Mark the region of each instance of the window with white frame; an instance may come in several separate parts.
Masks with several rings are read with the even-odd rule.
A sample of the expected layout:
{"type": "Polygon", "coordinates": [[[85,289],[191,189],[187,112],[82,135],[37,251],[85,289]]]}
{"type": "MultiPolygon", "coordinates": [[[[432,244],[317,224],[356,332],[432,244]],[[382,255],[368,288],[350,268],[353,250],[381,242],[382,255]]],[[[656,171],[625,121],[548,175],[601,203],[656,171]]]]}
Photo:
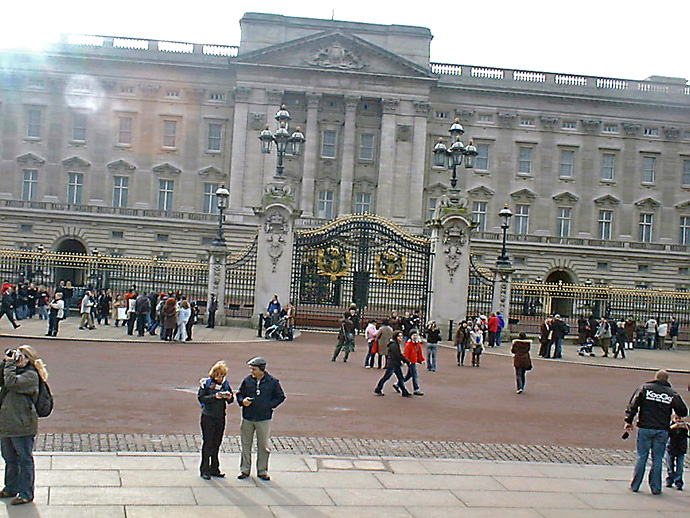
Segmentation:
{"type": "Polygon", "coordinates": [[[207,146],[207,151],[214,152],[221,152],[222,148],[222,135],[223,125],[220,123],[208,123],[207,146]]]}
{"type": "Polygon", "coordinates": [[[332,130],[324,130],[322,133],[322,139],[321,158],[336,158],[337,154],[337,132],[332,130]]]}
{"type": "Polygon", "coordinates": [[[515,234],[529,234],[529,212],[530,206],[528,205],[520,204],[516,206],[515,221],[515,234]]]}
{"type": "Polygon", "coordinates": [[[614,180],[615,176],[615,172],[616,154],[612,153],[606,153],[606,152],[602,154],[602,161],[600,179],[603,180],[614,180]]]}
{"type": "Polygon", "coordinates": [[[174,120],[164,120],[163,123],[163,147],[168,148],[175,148],[176,144],[177,130],[178,122],[174,120]]]}
{"type": "Polygon", "coordinates": [[[654,215],[651,213],[641,213],[639,216],[639,242],[651,242],[653,238],[653,225],[654,215]]]}
{"type": "Polygon", "coordinates": [[[113,207],[127,207],[128,203],[128,191],[129,177],[125,176],[114,176],[113,181],[113,207]]]}
{"type": "Polygon", "coordinates": [[[521,117],[520,120],[520,126],[527,127],[531,127],[535,126],[535,122],[533,118],[527,117],[521,117]]]}
{"type": "Polygon", "coordinates": [[[682,185],[690,185],[690,159],[685,159],[683,160],[682,181],[682,185]]]}
{"type": "Polygon", "coordinates": [[[478,154],[475,161],[475,169],[478,170],[485,171],[489,170],[489,144],[477,144],[476,147],[478,154]]]}
{"type": "Polygon", "coordinates": [[[611,240],[612,236],[612,229],[613,211],[609,210],[600,210],[598,218],[598,233],[599,239],[606,240],[611,240]]]}
{"type": "Polygon", "coordinates": [[[643,168],[642,181],[645,183],[654,183],[655,181],[656,157],[649,156],[645,156],[643,159],[643,168]]]}
{"type": "Polygon", "coordinates": [[[518,174],[527,175],[532,175],[532,162],[533,148],[531,147],[521,146],[519,149],[518,174]]]}
{"type": "Polygon", "coordinates": [[[22,200],[28,201],[32,201],[36,200],[37,194],[38,172],[37,170],[32,170],[27,169],[23,170],[22,193],[22,200]]]}
{"type": "Polygon", "coordinates": [[[75,112],[73,114],[72,141],[82,142],[86,141],[87,125],[87,117],[85,113],[75,112]]]}
{"type": "Polygon", "coordinates": [[[318,192],[317,216],[318,218],[327,219],[332,219],[334,212],[334,192],[330,190],[323,190],[318,192]]]}
{"type": "Polygon", "coordinates": [[[426,219],[432,220],[435,216],[436,210],[438,203],[438,198],[434,197],[432,197],[428,199],[427,207],[428,211],[428,218],[426,219]]]}
{"type": "Polygon", "coordinates": [[[618,131],[618,124],[610,123],[605,123],[603,126],[603,130],[601,130],[605,133],[617,133],[618,131]]]}
{"type": "Polygon", "coordinates": [[[67,202],[73,204],[82,204],[83,177],[83,173],[68,173],[68,187],[67,202]]]}
{"type": "Polygon", "coordinates": [[[485,123],[492,123],[494,119],[494,118],[493,114],[485,113],[480,113],[477,118],[478,122],[485,123]]]}
{"type": "Polygon", "coordinates": [[[371,193],[356,193],[355,198],[355,214],[371,214],[371,193]]]}
{"type": "Polygon", "coordinates": [[[37,108],[29,108],[27,114],[27,138],[35,138],[37,139],[41,137],[41,122],[42,116],[41,109],[37,108]]]}
{"type": "Polygon", "coordinates": [[[570,178],[574,176],[575,151],[571,150],[561,150],[560,157],[559,176],[565,178],[570,178]]]}
{"type": "Polygon", "coordinates": [[[569,120],[565,120],[564,122],[563,120],[561,127],[565,130],[573,130],[577,129],[577,122],[575,121],[569,120]]]}
{"type": "Polygon", "coordinates": [[[557,237],[570,237],[571,228],[572,208],[563,207],[558,208],[557,225],[557,237]]]}
{"type": "Polygon", "coordinates": [[[481,201],[473,202],[472,219],[473,222],[477,223],[476,231],[483,232],[487,229],[486,228],[487,202],[481,201]]]}
{"type": "Polygon", "coordinates": [[[124,116],[118,118],[118,138],[117,143],[123,145],[131,145],[132,143],[133,121],[132,117],[124,116]]]}
{"type": "Polygon", "coordinates": [[[658,136],[659,134],[659,129],[654,127],[645,127],[644,130],[644,135],[647,136],[658,136]]]}
{"type": "Polygon", "coordinates": [[[159,180],[158,199],[158,209],[168,211],[172,209],[173,196],[174,188],[174,180],[159,180]]]}
{"type": "Polygon", "coordinates": [[[374,161],[374,134],[369,134],[365,133],[360,135],[359,159],[363,161],[374,161]]]}
{"type": "Polygon", "coordinates": [[[210,214],[216,214],[219,212],[216,191],[219,187],[219,183],[204,183],[204,198],[203,202],[204,212],[210,214]]]}
{"type": "Polygon", "coordinates": [[[679,243],[682,245],[690,245],[690,216],[680,216],[680,228],[679,243]]]}

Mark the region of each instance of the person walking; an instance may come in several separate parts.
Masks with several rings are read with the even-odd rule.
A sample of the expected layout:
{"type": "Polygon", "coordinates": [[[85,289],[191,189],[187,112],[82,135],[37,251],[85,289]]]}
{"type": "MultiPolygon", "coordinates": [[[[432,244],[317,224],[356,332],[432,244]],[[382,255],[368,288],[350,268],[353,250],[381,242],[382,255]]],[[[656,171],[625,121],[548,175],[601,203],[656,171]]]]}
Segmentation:
{"type": "Polygon", "coordinates": [[[197,323],[199,315],[199,310],[197,305],[195,301],[191,301],[189,305],[190,305],[190,316],[186,323],[186,332],[187,334],[186,341],[193,341],[193,326],[197,323]]]}
{"type": "Polygon", "coordinates": [[[457,366],[464,366],[465,356],[471,340],[470,330],[467,321],[463,320],[460,324],[456,332],[454,345],[456,346],[457,366]]]}
{"type": "Polygon", "coordinates": [[[201,379],[197,397],[202,409],[200,425],[202,432],[202,440],[200,474],[201,478],[208,480],[212,477],[224,478],[225,474],[220,471],[220,467],[218,454],[221,446],[226,422],[226,406],[232,403],[234,396],[229,383],[226,378],[228,371],[225,361],[219,361],[212,366],[207,377],[201,379]]]}
{"type": "Polygon", "coordinates": [[[13,295],[13,288],[10,284],[5,290],[2,296],[0,307],[0,320],[4,314],[12,325],[14,329],[18,329],[21,325],[16,323],[13,315],[15,307],[15,303],[13,295]]]}
{"type": "Polygon", "coordinates": [[[666,487],[671,487],[675,484],[677,490],[682,491],[684,485],[683,476],[684,459],[687,452],[688,434],[690,427],[687,423],[683,422],[682,418],[674,413],[672,417],[672,421],[669,432],[669,439],[666,454],[667,472],[666,487]]]}
{"type": "Polygon", "coordinates": [[[437,353],[438,345],[441,340],[441,332],[435,320],[432,320],[428,322],[425,333],[426,337],[427,368],[430,372],[435,372],[437,367],[437,353]]]}
{"type": "Polygon", "coordinates": [[[563,321],[560,315],[556,313],[552,322],[552,326],[553,332],[552,339],[554,346],[553,358],[558,359],[562,359],[562,349],[563,341],[570,331],[569,325],[563,321]]]}
{"type": "Polygon", "coordinates": [[[81,319],[79,329],[82,330],[86,327],[87,329],[91,330],[95,329],[92,313],[92,309],[95,304],[93,297],[91,292],[87,290],[81,300],[80,305],[80,311],[81,319]]]}
{"type": "Polygon", "coordinates": [[[624,324],[625,336],[625,349],[630,350],[634,348],[633,346],[635,334],[635,330],[637,326],[636,322],[632,317],[628,317],[624,324]]]}
{"type": "Polygon", "coordinates": [[[526,383],[526,372],[532,369],[532,364],[530,355],[530,351],[532,340],[528,339],[525,333],[521,332],[516,340],[513,340],[511,348],[511,353],[514,355],[513,362],[516,377],[517,387],[516,393],[519,394],[523,393],[526,383]]]}
{"type": "Polygon", "coordinates": [[[626,409],[625,430],[628,434],[633,428],[633,421],[637,415],[637,458],[630,487],[633,492],[638,492],[644,478],[647,460],[651,450],[652,457],[652,465],[649,477],[649,483],[652,494],[660,494],[662,490],[661,483],[663,458],[669,434],[669,427],[672,411],[682,418],[688,416],[688,410],[682,398],[672,387],[668,380],[669,376],[666,370],[658,370],[653,381],[645,383],[635,391],[626,409]]]}
{"type": "Polygon", "coordinates": [[[181,300],[179,310],[177,313],[177,330],[174,339],[178,341],[183,341],[183,342],[187,340],[187,324],[191,316],[191,309],[190,304],[185,300],[181,300]]]}
{"type": "Polygon", "coordinates": [[[655,349],[656,343],[656,336],[658,325],[657,321],[652,317],[645,324],[645,330],[647,342],[648,349],[655,349]]]}
{"type": "Polygon", "coordinates": [[[671,339],[671,349],[677,349],[677,342],[679,334],[679,322],[675,316],[671,317],[671,322],[669,330],[669,335],[671,339]]]}
{"type": "Polygon", "coordinates": [[[7,352],[1,365],[3,372],[0,389],[0,446],[5,465],[4,487],[0,493],[0,498],[12,498],[11,505],[20,505],[32,502],[34,498],[35,474],[35,466],[32,452],[38,428],[38,418],[35,405],[39,390],[39,378],[45,382],[49,375],[42,360],[38,358],[35,349],[28,345],[22,345],[18,349],[7,352]]]}
{"type": "Polygon", "coordinates": [[[665,322],[659,322],[657,329],[658,342],[657,349],[664,350],[668,348],[666,344],[666,337],[668,333],[668,329],[669,325],[665,322]]]}
{"type": "Polygon", "coordinates": [[[499,331],[500,321],[494,312],[490,312],[489,318],[487,322],[488,332],[488,342],[487,347],[493,348],[496,344],[498,329],[499,331]]]}
{"type": "MultiPolygon", "coordinates": [[[[385,364],[385,359],[387,355],[387,347],[393,336],[394,330],[390,325],[388,319],[383,319],[382,324],[379,328],[376,335],[377,349],[377,366],[380,370],[385,364]]],[[[372,366],[373,368],[373,361],[372,366]]]]}
{"type": "Polygon", "coordinates": [[[143,337],[145,333],[151,309],[151,302],[145,291],[135,299],[135,309],[137,332],[137,336],[143,337]]]}
{"type": "Polygon", "coordinates": [[[251,468],[251,453],[254,435],[256,435],[257,443],[257,459],[256,468],[258,478],[266,481],[271,480],[268,471],[269,453],[269,443],[273,412],[286,398],[279,380],[269,374],[266,370],[267,361],[260,357],[254,357],[246,363],[250,368],[250,374],[244,378],[236,395],[238,404],[242,409],[242,419],[240,428],[241,436],[241,449],[240,472],[237,478],[244,479],[250,476],[251,468]]]}
{"type": "Polygon", "coordinates": [[[48,330],[46,336],[56,337],[59,329],[59,322],[64,319],[65,311],[65,304],[63,300],[63,292],[56,292],[52,301],[48,305],[49,309],[48,320],[48,330]]]}
{"type": "Polygon", "coordinates": [[[397,386],[403,397],[412,397],[405,385],[404,378],[401,367],[402,363],[409,364],[409,360],[402,354],[400,347],[402,343],[403,339],[402,331],[395,331],[392,336],[390,341],[387,346],[387,352],[386,371],[377,384],[373,393],[379,396],[384,396],[383,389],[386,382],[395,374],[397,379],[397,386]]]}
{"type": "Polygon", "coordinates": [[[133,291],[125,294],[125,299],[127,306],[127,335],[133,335],[134,328],[136,323],[136,303],[138,296],[137,291],[133,291]]]}
{"type": "Polygon", "coordinates": [[[483,351],[483,347],[484,333],[479,325],[475,325],[473,330],[470,333],[471,344],[472,350],[472,367],[479,367],[481,355],[483,351]]]}
{"type": "Polygon", "coordinates": [[[602,357],[608,357],[608,352],[612,334],[610,324],[606,318],[602,318],[596,332],[595,337],[598,341],[599,346],[601,347],[603,352],[602,357]]]}
{"type": "Polygon", "coordinates": [[[208,315],[207,320],[207,328],[213,329],[215,326],[215,315],[218,308],[218,303],[215,294],[211,294],[211,298],[208,305],[207,311],[208,315]]]}
{"type": "Polygon", "coordinates": [[[540,327],[540,347],[539,356],[546,358],[550,358],[550,352],[552,340],[553,333],[552,326],[552,319],[548,316],[542,323],[540,327]]]}
{"type": "Polygon", "coordinates": [[[177,326],[177,309],[176,300],[173,296],[167,299],[163,308],[163,327],[165,331],[163,339],[169,342],[173,340],[174,333],[177,326]]]}
{"type": "Polygon", "coordinates": [[[369,320],[369,321],[365,329],[365,335],[367,342],[368,349],[367,354],[365,358],[364,367],[368,369],[372,368],[374,364],[374,359],[375,353],[373,349],[376,341],[377,329],[375,320],[369,320]]]}
{"type": "Polygon", "coordinates": [[[341,321],[340,326],[337,343],[333,353],[331,361],[335,362],[341,351],[344,351],[344,357],[343,362],[347,362],[350,354],[355,348],[355,326],[352,320],[350,312],[345,312],[341,321]]]}
{"type": "Polygon", "coordinates": [[[622,359],[625,359],[626,357],[625,351],[626,347],[627,334],[624,322],[618,322],[616,329],[616,339],[615,344],[613,348],[613,357],[618,359],[619,352],[622,359]]]}
{"type": "MultiPolygon", "coordinates": [[[[417,365],[425,363],[425,358],[423,354],[421,338],[417,329],[410,329],[410,339],[406,342],[403,353],[404,357],[409,360],[408,366],[408,370],[403,380],[405,382],[411,379],[413,384],[413,394],[419,396],[425,395],[421,390],[419,383],[419,373],[417,365]]],[[[401,391],[397,383],[392,386],[397,391],[401,391]]]]}

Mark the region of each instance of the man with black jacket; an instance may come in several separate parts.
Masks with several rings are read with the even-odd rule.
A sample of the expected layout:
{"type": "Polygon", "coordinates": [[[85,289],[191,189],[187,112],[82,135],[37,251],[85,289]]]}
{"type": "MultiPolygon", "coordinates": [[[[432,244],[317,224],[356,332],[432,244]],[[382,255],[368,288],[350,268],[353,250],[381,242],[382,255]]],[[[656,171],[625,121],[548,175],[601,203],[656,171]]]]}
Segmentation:
{"type": "Polygon", "coordinates": [[[249,477],[251,466],[251,452],[254,434],[257,438],[257,477],[266,481],[271,480],[268,473],[269,447],[269,442],[273,411],[277,407],[286,399],[279,380],[270,375],[266,370],[267,361],[260,357],[255,357],[247,362],[250,367],[250,375],[244,378],[236,395],[237,403],[242,407],[241,438],[241,450],[240,473],[237,478],[242,479],[249,477]]]}
{"type": "Polygon", "coordinates": [[[403,355],[400,348],[403,338],[402,331],[395,331],[388,345],[387,354],[387,366],[386,371],[375,388],[374,393],[379,396],[384,396],[383,389],[386,382],[395,374],[398,380],[397,385],[401,392],[403,397],[411,397],[411,395],[405,386],[403,373],[401,367],[402,363],[409,365],[410,361],[403,355]]]}
{"type": "Polygon", "coordinates": [[[13,296],[13,288],[10,284],[2,295],[2,299],[0,309],[0,320],[5,314],[15,329],[21,326],[15,322],[13,315],[14,310],[15,306],[15,300],[13,296]]]}
{"type": "Polygon", "coordinates": [[[637,427],[637,451],[638,457],[635,465],[633,477],[630,488],[634,492],[638,492],[644,477],[646,464],[650,449],[652,454],[652,466],[649,479],[650,489],[654,495],[660,494],[662,490],[661,482],[663,457],[668,437],[672,410],[681,417],[687,416],[688,410],[680,395],[673,389],[668,381],[668,374],[666,370],[661,370],[656,373],[654,380],[646,383],[636,390],[631,399],[626,410],[625,425],[626,434],[633,429],[633,421],[638,412],[637,427]]]}

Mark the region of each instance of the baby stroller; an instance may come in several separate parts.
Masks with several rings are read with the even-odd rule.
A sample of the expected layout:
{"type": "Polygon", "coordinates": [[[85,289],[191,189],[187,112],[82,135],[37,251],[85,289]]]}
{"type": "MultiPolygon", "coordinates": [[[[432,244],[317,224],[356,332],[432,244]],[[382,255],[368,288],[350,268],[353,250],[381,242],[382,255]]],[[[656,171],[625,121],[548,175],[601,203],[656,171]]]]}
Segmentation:
{"type": "Polygon", "coordinates": [[[273,339],[281,341],[288,340],[290,339],[290,332],[288,324],[288,319],[287,315],[281,317],[276,323],[266,328],[265,333],[265,339],[273,339]]]}
{"type": "Polygon", "coordinates": [[[587,354],[592,357],[596,356],[593,350],[594,343],[592,338],[587,338],[585,344],[582,345],[578,350],[578,355],[583,356],[587,354]]]}

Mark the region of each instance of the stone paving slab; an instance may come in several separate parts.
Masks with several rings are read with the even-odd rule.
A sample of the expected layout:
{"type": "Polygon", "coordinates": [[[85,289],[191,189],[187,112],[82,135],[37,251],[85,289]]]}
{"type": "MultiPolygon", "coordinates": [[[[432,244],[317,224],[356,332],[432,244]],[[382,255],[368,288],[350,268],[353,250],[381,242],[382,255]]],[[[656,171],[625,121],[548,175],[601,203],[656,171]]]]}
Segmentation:
{"type": "MultiPolygon", "coordinates": [[[[265,506],[255,506],[250,508],[244,507],[237,507],[233,505],[227,505],[223,506],[127,506],[127,513],[126,518],[236,518],[275,518],[275,515],[269,507],[265,506]]],[[[315,515],[309,514],[311,508],[306,507],[307,513],[301,516],[310,517],[315,515]]],[[[286,515],[289,516],[299,516],[297,515],[286,515]]]]}
{"type": "Polygon", "coordinates": [[[52,505],[48,506],[38,505],[28,505],[16,507],[0,504],[0,518],[108,518],[127,518],[124,506],[66,506],[52,505]]]}

